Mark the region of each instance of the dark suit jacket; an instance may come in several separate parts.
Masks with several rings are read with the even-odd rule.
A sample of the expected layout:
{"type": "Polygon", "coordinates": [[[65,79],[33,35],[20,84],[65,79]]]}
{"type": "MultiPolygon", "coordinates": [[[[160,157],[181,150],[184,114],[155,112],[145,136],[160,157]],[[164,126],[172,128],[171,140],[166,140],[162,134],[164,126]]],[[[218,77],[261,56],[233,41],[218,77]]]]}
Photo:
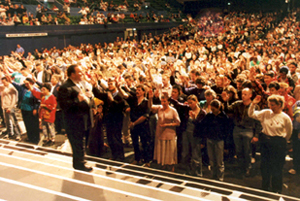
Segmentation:
{"type": "Polygon", "coordinates": [[[110,125],[115,126],[120,124],[122,127],[123,117],[123,112],[129,107],[128,104],[122,97],[119,93],[114,97],[114,101],[110,101],[108,97],[107,93],[103,93],[98,90],[97,88],[93,88],[93,92],[95,97],[103,101],[104,103],[103,107],[104,119],[106,125],[110,125]]]}
{"type": "Polygon", "coordinates": [[[66,82],[61,85],[58,92],[57,101],[59,103],[64,115],[65,120],[65,124],[68,134],[68,131],[81,131],[79,132],[86,130],[86,128],[90,126],[91,119],[90,118],[90,105],[85,101],[83,101],[79,102],[78,97],[79,91],[80,93],[80,88],[76,85],[69,78],[66,82]]]}
{"type": "Polygon", "coordinates": [[[60,83],[57,83],[54,87],[52,94],[56,97],[58,96],[58,90],[61,85],[60,83]]]}
{"type": "MultiPolygon", "coordinates": [[[[42,77],[42,81],[43,83],[48,82],[52,81],[51,80],[51,75],[48,71],[44,70],[43,73],[42,77]]],[[[35,70],[34,75],[37,79],[37,75],[39,73],[36,71],[35,70]]]]}

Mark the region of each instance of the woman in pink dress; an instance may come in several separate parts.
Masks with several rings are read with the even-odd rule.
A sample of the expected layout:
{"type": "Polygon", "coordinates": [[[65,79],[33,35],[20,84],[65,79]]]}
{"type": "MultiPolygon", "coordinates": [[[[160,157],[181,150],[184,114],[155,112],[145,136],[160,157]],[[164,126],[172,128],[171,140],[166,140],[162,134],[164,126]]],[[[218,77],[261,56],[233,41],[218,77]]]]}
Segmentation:
{"type": "Polygon", "coordinates": [[[177,164],[177,156],[176,133],[176,126],[180,126],[180,120],[179,116],[177,112],[174,108],[169,106],[168,96],[165,93],[161,98],[161,105],[152,105],[153,92],[150,89],[149,96],[149,105],[152,111],[153,112],[158,114],[158,120],[156,130],[155,142],[154,153],[154,160],[157,160],[157,163],[162,165],[164,170],[167,164],[170,167],[171,171],[174,171],[174,164],[177,164]]]}

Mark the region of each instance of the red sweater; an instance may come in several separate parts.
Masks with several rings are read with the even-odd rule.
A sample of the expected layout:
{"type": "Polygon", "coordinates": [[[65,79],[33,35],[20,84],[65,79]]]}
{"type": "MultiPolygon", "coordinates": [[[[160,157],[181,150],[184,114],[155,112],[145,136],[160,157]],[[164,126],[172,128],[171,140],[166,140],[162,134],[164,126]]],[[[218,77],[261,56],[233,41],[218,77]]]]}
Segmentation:
{"type": "Polygon", "coordinates": [[[32,93],[37,99],[41,100],[41,104],[44,104],[45,106],[39,108],[39,118],[46,122],[53,123],[54,123],[55,119],[56,108],[57,104],[55,96],[51,94],[45,101],[45,96],[43,96],[40,94],[42,93],[35,90],[33,90],[32,93]],[[48,115],[46,115],[46,113],[51,113],[48,115]]]}

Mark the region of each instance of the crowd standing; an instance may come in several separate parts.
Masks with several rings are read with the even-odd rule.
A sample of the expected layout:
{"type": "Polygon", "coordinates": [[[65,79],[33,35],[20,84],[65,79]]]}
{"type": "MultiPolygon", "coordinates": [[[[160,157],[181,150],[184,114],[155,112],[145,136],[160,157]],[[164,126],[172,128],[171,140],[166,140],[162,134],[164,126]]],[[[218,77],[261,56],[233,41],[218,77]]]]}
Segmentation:
{"type": "Polygon", "coordinates": [[[14,120],[15,102],[21,110],[27,132],[29,142],[35,143],[39,141],[39,123],[42,128],[45,138],[45,146],[55,141],[54,128],[58,134],[62,132],[61,119],[64,118],[64,127],[72,147],[74,168],[90,172],[92,168],[85,165],[84,156],[85,148],[89,154],[100,157],[104,154],[104,137],[105,133],[114,160],[124,161],[124,151],[123,144],[133,143],[135,157],[132,163],[138,165],[143,164],[149,168],[152,161],[173,172],[177,163],[186,168],[186,174],[202,176],[202,165],[210,165],[213,179],[224,181],[224,158],[237,158],[238,170],[246,176],[251,176],[252,166],[255,161],[256,148],[259,143],[262,159],[261,168],[263,189],[281,193],[282,189],[282,173],[287,142],[292,140],[293,145],[294,168],[290,173],[299,173],[299,139],[299,104],[300,97],[299,76],[300,52],[299,48],[300,24],[296,17],[296,11],[284,16],[280,13],[251,13],[233,12],[226,15],[218,13],[209,13],[198,20],[190,20],[188,24],[173,28],[169,32],[156,36],[144,34],[139,42],[134,38],[123,39],[117,38],[114,43],[82,44],[77,47],[69,45],[63,49],[56,48],[36,50],[31,54],[19,45],[17,49],[1,59],[1,73],[2,81],[1,90],[2,108],[9,137],[19,139],[18,126],[14,120]],[[138,142],[142,144],[141,150],[138,142]]]}

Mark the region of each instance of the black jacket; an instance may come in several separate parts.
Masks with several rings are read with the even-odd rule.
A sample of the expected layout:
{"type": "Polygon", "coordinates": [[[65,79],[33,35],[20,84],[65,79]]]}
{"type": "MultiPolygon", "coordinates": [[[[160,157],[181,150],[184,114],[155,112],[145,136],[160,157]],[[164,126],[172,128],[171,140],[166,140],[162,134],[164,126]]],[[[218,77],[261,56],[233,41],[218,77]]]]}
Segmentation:
{"type": "Polygon", "coordinates": [[[93,88],[93,93],[95,97],[103,101],[104,102],[103,109],[103,119],[107,127],[108,126],[122,126],[123,122],[123,116],[124,118],[123,112],[129,107],[127,102],[123,99],[119,92],[118,92],[113,101],[110,101],[107,93],[104,93],[100,92],[100,90],[96,88],[93,88]]]}
{"type": "Polygon", "coordinates": [[[62,109],[64,114],[65,122],[66,129],[70,132],[75,131],[83,131],[91,125],[90,113],[91,107],[87,102],[83,101],[79,102],[78,97],[79,92],[80,94],[80,88],[76,85],[69,79],[61,85],[59,89],[58,94],[57,101],[62,109]],[[85,118],[88,117],[88,119],[85,118]]]}
{"type": "Polygon", "coordinates": [[[196,127],[198,127],[196,129],[202,137],[205,137],[209,139],[216,140],[225,140],[225,139],[229,134],[230,129],[229,128],[229,119],[225,113],[223,112],[222,112],[216,116],[212,113],[210,111],[204,118],[196,127]]]}

